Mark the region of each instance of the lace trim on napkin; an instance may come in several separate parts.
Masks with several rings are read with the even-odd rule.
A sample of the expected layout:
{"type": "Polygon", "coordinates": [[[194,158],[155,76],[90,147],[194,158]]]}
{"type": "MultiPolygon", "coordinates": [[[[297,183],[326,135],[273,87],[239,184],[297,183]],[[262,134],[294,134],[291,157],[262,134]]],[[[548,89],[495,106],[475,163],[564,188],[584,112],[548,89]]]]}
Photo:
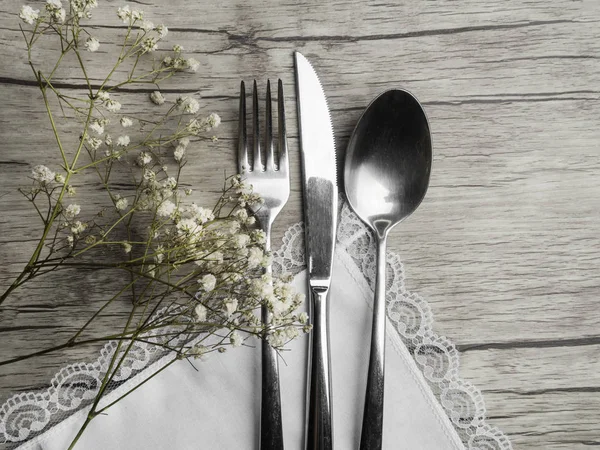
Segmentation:
{"type": "MultiPolygon", "coordinates": [[[[395,330],[414,358],[433,392],[468,450],[513,450],[510,441],[500,430],[487,424],[483,396],[479,390],[458,376],[459,358],[457,350],[451,342],[433,332],[433,317],[427,301],[405,289],[403,267],[399,257],[390,251],[387,258],[388,266],[387,314],[395,330]]],[[[61,369],[54,377],[49,388],[43,391],[18,394],[7,400],[0,408],[0,443],[11,449],[42,434],[83,408],[91,404],[101,385],[117,346],[117,342],[110,342],[102,350],[98,359],[91,363],[72,364],[61,369]]],[[[346,252],[373,289],[375,279],[375,250],[374,239],[368,230],[344,203],[341,208],[341,214],[336,251],[346,252]]],[[[112,390],[170,353],[151,343],[135,342],[132,348],[108,389],[112,390]]],[[[298,273],[304,269],[304,234],[302,224],[296,224],[285,233],[282,246],[274,255],[274,272],[298,273]]]]}

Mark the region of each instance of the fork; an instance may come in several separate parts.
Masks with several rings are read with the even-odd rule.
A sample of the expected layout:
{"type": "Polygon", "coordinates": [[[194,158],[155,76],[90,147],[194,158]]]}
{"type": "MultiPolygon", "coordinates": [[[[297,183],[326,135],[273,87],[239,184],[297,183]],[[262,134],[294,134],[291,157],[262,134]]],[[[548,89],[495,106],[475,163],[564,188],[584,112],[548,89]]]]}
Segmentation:
{"type": "MultiPolygon", "coordinates": [[[[285,123],[283,87],[280,79],[278,83],[278,157],[277,164],[273,139],[270,79],[267,83],[264,141],[264,149],[261,148],[259,136],[258,99],[256,79],[254,80],[253,91],[252,130],[253,158],[249,164],[248,143],[246,125],[246,98],[244,81],[241,82],[240,91],[239,126],[238,171],[253,187],[253,191],[265,201],[262,205],[250,205],[250,207],[266,236],[265,247],[267,251],[271,250],[270,236],[273,222],[288,200],[290,191],[288,152],[285,123]]],[[[262,363],[260,441],[260,450],[284,450],[283,437],[278,363],[276,350],[263,338],[262,343],[262,363]]],[[[263,304],[261,312],[263,324],[269,325],[269,313],[267,307],[263,304]]],[[[264,269],[267,275],[273,273],[270,265],[264,269]]]]}

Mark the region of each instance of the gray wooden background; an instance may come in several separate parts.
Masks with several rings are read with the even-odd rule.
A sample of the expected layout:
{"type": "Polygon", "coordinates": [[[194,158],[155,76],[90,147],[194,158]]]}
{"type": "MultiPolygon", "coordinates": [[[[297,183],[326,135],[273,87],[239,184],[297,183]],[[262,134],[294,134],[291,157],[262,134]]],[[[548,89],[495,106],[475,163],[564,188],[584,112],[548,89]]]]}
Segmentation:
{"type": "MultiPolygon", "coordinates": [[[[170,26],[169,44],[179,43],[202,64],[200,70],[165,85],[167,94],[198,92],[204,112],[217,111],[224,120],[217,143],[192,148],[187,180],[199,201],[209,201],[221,188],[224,170],[233,174],[239,81],[257,79],[263,88],[267,78],[281,77],[285,84],[293,175],[291,199],[276,226],[276,238],[302,217],[293,77],[292,51],[300,50],[315,64],[329,99],[341,158],[350,133],[363,108],[381,90],[400,86],[413,92],[425,106],[433,132],[435,158],[430,190],[418,212],[394,231],[389,246],[404,258],[408,288],[429,300],[436,319],[436,330],[456,343],[461,354],[461,374],[484,392],[490,423],[504,430],[518,449],[581,450],[600,445],[600,5],[599,1],[545,0],[400,1],[376,2],[354,0],[295,2],[228,0],[217,2],[174,0],[167,2],[132,2],[152,20],[170,26]]],[[[34,85],[18,27],[20,2],[0,0],[0,287],[5,287],[26,259],[39,228],[33,212],[17,193],[36,163],[54,164],[56,156],[38,89],[34,85]]],[[[67,292],[56,290],[56,280],[42,280],[0,307],[0,360],[61,341],[92,311],[107,279],[82,274],[67,292]]],[[[57,369],[69,362],[89,359],[95,352],[68,351],[0,369],[0,403],[13,393],[44,386],[57,369]]],[[[100,72],[105,69],[115,32],[123,31],[114,11],[124,2],[101,1],[91,23],[103,46],[92,59],[100,72]]],[[[135,110],[149,107],[144,93],[128,92],[119,96],[123,104],[135,110]]],[[[74,69],[59,76],[64,89],[80,90],[84,82],[74,69]]]]}

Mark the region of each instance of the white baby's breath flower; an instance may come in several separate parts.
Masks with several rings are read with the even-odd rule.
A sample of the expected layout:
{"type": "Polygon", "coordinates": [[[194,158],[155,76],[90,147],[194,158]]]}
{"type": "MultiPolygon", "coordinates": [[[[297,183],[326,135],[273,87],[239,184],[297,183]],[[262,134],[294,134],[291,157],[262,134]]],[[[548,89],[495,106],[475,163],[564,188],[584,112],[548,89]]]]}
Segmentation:
{"type": "Polygon", "coordinates": [[[65,181],[65,177],[61,174],[56,174],[54,180],[56,182],[60,184],[64,184],[65,181]]]}
{"type": "Polygon", "coordinates": [[[99,135],[104,133],[104,123],[98,120],[94,120],[89,124],[89,128],[97,134],[99,135]]]}
{"type": "Polygon", "coordinates": [[[104,91],[99,91],[97,94],[97,98],[101,101],[106,101],[110,99],[110,95],[108,92],[104,91]]]}
{"type": "Polygon", "coordinates": [[[67,206],[68,207],[64,210],[64,214],[67,219],[72,219],[79,214],[81,210],[80,205],[76,204],[71,204],[67,206]]]}
{"type": "Polygon", "coordinates": [[[23,5],[21,9],[19,16],[24,22],[31,25],[32,24],[39,18],[39,10],[36,10],[31,7],[27,5],[23,5]]]}
{"type": "Polygon", "coordinates": [[[277,332],[270,334],[267,336],[267,340],[271,346],[275,348],[279,348],[285,345],[285,338],[283,334],[278,332],[277,332]]]}
{"type": "Polygon", "coordinates": [[[61,0],[46,0],[46,9],[50,15],[50,16],[54,21],[62,23],[66,17],[66,11],[62,8],[62,4],[61,0]]]}
{"type": "Polygon", "coordinates": [[[199,280],[198,281],[204,291],[209,292],[213,290],[216,286],[216,282],[217,280],[215,276],[211,274],[206,274],[199,280]]]}
{"type": "Polygon", "coordinates": [[[263,252],[260,248],[256,247],[253,247],[249,249],[249,253],[247,259],[248,264],[248,268],[253,269],[261,265],[264,256],[263,252]]]}
{"type": "Polygon", "coordinates": [[[154,257],[154,261],[158,264],[162,263],[162,262],[164,259],[164,248],[162,245],[158,245],[156,249],[156,253],[154,257]]]}
{"type": "Polygon", "coordinates": [[[196,223],[193,219],[183,219],[178,222],[176,226],[177,230],[179,231],[181,235],[188,235],[194,239],[198,236],[195,236],[202,231],[202,227],[196,223]]]}
{"type": "Polygon", "coordinates": [[[273,296],[274,289],[272,283],[272,275],[266,274],[261,277],[257,279],[252,280],[252,290],[255,295],[261,298],[269,298],[273,296]]]}
{"type": "MultiPolygon", "coordinates": [[[[272,254],[267,253],[265,254],[264,254],[263,258],[260,264],[261,266],[266,268],[267,267],[271,265],[273,261],[273,257],[272,254]]],[[[254,219],[254,217],[251,217],[251,219],[254,219]]]]}
{"type": "Polygon", "coordinates": [[[211,128],[215,128],[219,126],[221,122],[221,119],[219,115],[215,113],[211,113],[208,117],[207,119],[207,123],[210,127],[211,128]]]}
{"type": "Polygon", "coordinates": [[[238,221],[234,220],[233,220],[229,223],[229,227],[228,231],[230,234],[234,234],[238,232],[240,229],[240,224],[238,221]]]}
{"type": "Polygon", "coordinates": [[[247,220],[248,216],[247,210],[242,208],[241,208],[236,211],[235,211],[233,215],[238,219],[243,222],[244,222],[247,220]]]}
{"type": "Polygon", "coordinates": [[[148,182],[150,182],[155,181],[156,177],[156,173],[153,171],[149,169],[144,169],[143,176],[144,180],[148,182]]]}
{"type": "Polygon", "coordinates": [[[184,145],[179,144],[176,148],[173,156],[175,160],[175,161],[180,162],[185,154],[186,149],[184,145]]]}
{"type": "Polygon", "coordinates": [[[106,134],[105,137],[105,142],[104,140],[105,145],[110,146],[112,145],[112,138],[110,134],[106,134]]]}
{"type": "Polygon", "coordinates": [[[207,314],[208,310],[207,309],[204,305],[200,304],[199,304],[195,307],[194,311],[196,320],[200,322],[205,322],[207,318],[207,314]]]}
{"type": "Polygon", "coordinates": [[[178,183],[177,182],[176,178],[172,177],[168,177],[166,181],[165,179],[165,183],[164,185],[172,190],[176,188],[178,183]]]}
{"type": "Polygon", "coordinates": [[[119,7],[117,11],[117,15],[124,23],[128,23],[130,18],[131,18],[131,12],[129,6],[130,5],[126,5],[122,7],[119,7]]]}
{"type": "Polygon", "coordinates": [[[127,254],[129,254],[131,252],[132,248],[131,244],[127,242],[126,242],[122,244],[124,252],[127,254]]]}
{"type": "Polygon", "coordinates": [[[56,21],[61,23],[65,21],[66,17],[66,13],[65,9],[61,8],[53,13],[53,17],[56,21]]]}
{"type": "Polygon", "coordinates": [[[214,220],[214,215],[212,211],[206,208],[200,207],[194,203],[187,209],[199,223],[203,224],[209,221],[214,220]]]}
{"type": "Polygon", "coordinates": [[[186,96],[177,98],[176,102],[179,108],[185,112],[192,114],[194,114],[198,112],[200,106],[198,101],[192,97],[186,96]]]}
{"type": "Polygon", "coordinates": [[[184,111],[188,113],[193,114],[197,113],[200,107],[199,103],[196,99],[192,98],[189,98],[186,103],[184,107],[184,111]]]}
{"type": "Polygon", "coordinates": [[[173,215],[173,214],[176,210],[176,205],[172,202],[169,200],[163,201],[157,210],[157,214],[161,217],[168,217],[173,215]]]}
{"type": "Polygon", "coordinates": [[[203,131],[202,126],[198,120],[194,118],[190,120],[186,126],[186,127],[192,134],[196,135],[203,131]]]}
{"type": "Polygon", "coordinates": [[[190,142],[190,138],[189,137],[185,137],[180,139],[179,138],[178,143],[180,145],[184,145],[182,146],[187,147],[188,146],[190,142]]]}
{"type": "Polygon", "coordinates": [[[168,32],[168,28],[163,24],[159,24],[155,29],[161,39],[163,39],[167,36],[168,32]]]}
{"type": "Polygon", "coordinates": [[[76,189],[72,185],[68,185],[67,188],[67,195],[71,197],[75,196],[76,194],[76,189]]]}
{"type": "Polygon", "coordinates": [[[197,60],[193,58],[189,58],[187,61],[187,66],[188,64],[189,69],[195,72],[199,69],[200,64],[197,60]]]}
{"type": "Polygon", "coordinates": [[[55,172],[52,171],[47,167],[43,165],[38,165],[33,168],[32,173],[32,177],[37,181],[41,183],[49,183],[55,179],[55,172]]]}
{"type": "Polygon", "coordinates": [[[140,27],[142,30],[147,32],[152,30],[153,28],[154,30],[154,25],[151,21],[147,20],[143,20],[140,26],[140,27]]]}
{"type": "Polygon", "coordinates": [[[243,248],[247,246],[247,245],[250,241],[250,236],[242,233],[240,234],[235,235],[233,240],[236,248],[243,248]]]}
{"type": "Polygon", "coordinates": [[[165,98],[161,93],[160,91],[153,91],[150,95],[150,99],[153,103],[157,105],[161,105],[165,103],[165,98]]]}
{"type": "Polygon", "coordinates": [[[117,210],[122,211],[126,209],[128,205],[128,200],[129,199],[118,196],[116,198],[115,207],[117,210]]]}
{"type": "Polygon", "coordinates": [[[125,147],[129,145],[130,141],[130,139],[128,135],[123,135],[125,136],[120,136],[117,140],[117,146],[125,147]]]}
{"type": "Polygon", "coordinates": [[[220,252],[216,251],[218,252],[213,252],[208,258],[209,260],[218,264],[219,264],[223,263],[224,259],[224,256],[222,252],[220,252]]]}
{"type": "Polygon", "coordinates": [[[127,117],[122,117],[120,120],[120,122],[121,126],[125,128],[129,127],[133,125],[133,121],[131,118],[127,117]]]}
{"type": "Polygon", "coordinates": [[[46,0],[46,7],[55,9],[62,8],[62,4],[61,0],[46,0]]]}
{"type": "Polygon", "coordinates": [[[142,20],[143,18],[143,11],[136,10],[132,10],[131,15],[134,20],[142,20]]]}
{"type": "Polygon", "coordinates": [[[254,230],[253,233],[253,238],[256,243],[263,244],[266,242],[266,235],[264,231],[262,230],[254,230]]]}
{"type": "Polygon", "coordinates": [[[150,164],[152,161],[152,155],[149,153],[145,152],[141,152],[139,156],[138,157],[137,161],[140,166],[144,166],[150,164]]]}
{"type": "Polygon", "coordinates": [[[70,5],[73,12],[80,18],[86,17],[87,18],[91,18],[91,9],[97,8],[97,0],[70,0],[70,5]]]}
{"type": "Polygon", "coordinates": [[[299,334],[299,332],[297,328],[293,326],[289,326],[284,328],[283,332],[287,340],[292,340],[296,338],[299,334]]]}
{"type": "Polygon", "coordinates": [[[173,46],[173,51],[175,54],[179,54],[180,53],[184,50],[183,46],[177,44],[173,46]]]}
{"type": "Polygon", "coordinates": [[[73,234],[74,235],[78,235],[82,233],[87,228],[87,224],[84,223],[80,221],[76,221],[71,227],[71,231],[73,234]]]}
{"type": "Polygon", "coordinates": [[[85,45],[86,49],[90,52],[96,52],[99,48],[100,43],[99,40],[93,37],[90,37],[86,40],[85,45]]]}
{"type": "Polygon", "coordinates": [[[229,298],[231,299],[226,299],[225,303],[224,304],[224,312],[227,314],[228,318],[232,318],[230,317],[237,311],[238,305],[238,300],[234,298],[234,299],[229,298]]]}
{"type": "Polygon", "coordinates": [[[121,105],[119,102],[115,100],[110,99],[106,101],[104,105],[106,108],[108,110],[112,112],[116,112],[120,110],[121,109],[121,105]]]}
{"type": "Polygon", "coordinates": [[[308,318],[309,318],[307,313],[306,312],[302,312],[299,317],[299,322],[302,324],[307,324],[308,322],[308,318]]]}
{"type": "Polygon", "coordinates": [[[230,339],[230,341],[233,347],[238,347],[242,345],[243,339],[241,335],[237,332],[235,331],[231,334],[230,339]]]}
{"type": "Polygon", "coordinates": [[[149,38],[144,39],[141,45],[142,49],[144,53],[151,52],[155,51],[158,47],[155,38],[151,37],[147,37],[149,38]]]}

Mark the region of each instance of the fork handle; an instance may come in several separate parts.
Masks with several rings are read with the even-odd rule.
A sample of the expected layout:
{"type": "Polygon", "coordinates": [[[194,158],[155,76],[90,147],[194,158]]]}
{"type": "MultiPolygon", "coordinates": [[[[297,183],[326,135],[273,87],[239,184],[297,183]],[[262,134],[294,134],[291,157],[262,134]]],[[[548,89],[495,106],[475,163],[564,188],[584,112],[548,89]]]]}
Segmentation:
{"type": "Polygon", "coordinates": [[[333,446],[330,366],[328,320],[328,287],[310,285],[310,291],[311,299],[310,304],[313,329],[310,335],[310,347],[308,367],[308,415],[306,425],[306,450],[331,450],[333,446]]]}
{"type": "MultiPolygon", "coordinates": [[[[262,342],[262,385],[261,408],[260,445],[260,450],[284,450],[281,408],[280,389],[277,353],[273,347],[264,339],[262,342]]],[[[262,308],[262,318],[264,323],[267,323],[268,313],[267,309],[264,305],[262,308]]]]}
{"type": "MultiPolygon", "coordinates": [[[[284,450],[279,374],[278,361],[278,355],[276,351],[265,338],[261,344],[261,409],[260,432],[260,450],[284,450]]],[[[260,223],[263,224],[262,228],[265,233],[265,250],[271,251],[271,216],[265,216],[259,218],[260,223]]],[[[263,324],[268,325],[270,321],[268,308],[264,304],[261,308],[261,317],[263,324]]],[[[272,274],[272,266],[268,265],[263,272],[268,275],[272,274]]]]}

